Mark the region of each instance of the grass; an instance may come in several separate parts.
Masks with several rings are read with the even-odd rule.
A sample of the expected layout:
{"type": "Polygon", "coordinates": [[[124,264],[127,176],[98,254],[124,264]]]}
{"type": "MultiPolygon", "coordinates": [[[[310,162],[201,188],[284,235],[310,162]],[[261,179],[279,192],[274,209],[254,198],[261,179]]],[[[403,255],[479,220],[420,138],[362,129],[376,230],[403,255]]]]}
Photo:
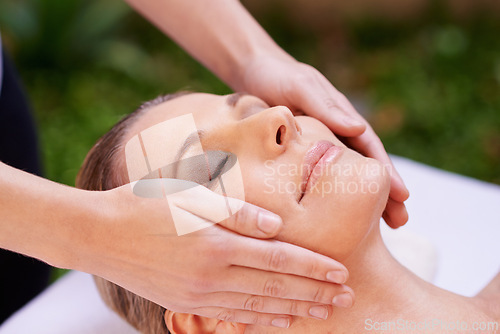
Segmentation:
{"type": "MultiPolygon", "coordinates": [[[[346,95],[361,98],[368,118],[384,142],[388,151],[438,167],[487,181],[500,184],[500,45],[497,40],[500,30],[500,21],[487,15],[479,15],[467,20],[456,20],[441,10],[432,10],[421,17],[403,23],[377,19],[351,20],[339,34],[342,38],[331,38],[331,32],[314,30],[299,26],[278,7],[259,20],[276,40],[295,57],[318,68],[346,95]]],[[[83,158],[96,139],[118,120],[141,103],[160,94],[187,88],[216,93],[229,93],[227,87],[173,43],[120,2],[80,1],[65,5],[55,0],[40,0],[36,2],[7,0],[0,7],[0,22],[4,24],[3,35],[8,47],[14,55],[31,99],[39,126],[46,177],[72,186],[83,158]],[[11,19],[16,16],[23,17],[23,21],[11,19]]]]}

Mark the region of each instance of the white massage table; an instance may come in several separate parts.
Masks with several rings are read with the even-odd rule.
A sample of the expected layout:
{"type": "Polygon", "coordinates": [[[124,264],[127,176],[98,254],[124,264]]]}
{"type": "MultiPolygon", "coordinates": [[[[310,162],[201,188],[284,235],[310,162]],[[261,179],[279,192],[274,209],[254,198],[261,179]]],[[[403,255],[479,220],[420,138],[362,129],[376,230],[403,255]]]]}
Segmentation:
{"type": "MultiPolygon", "coordinates": [[[[407,203],[410,219],[406,226],[397,230],[391,230],[382,223],[384,238],[395,257],[412,270],[425,279],[433,282],[438,286],[468,296],[476,294],[500,269],[500,186],[490,184],[447,172],[399,157],[392,157],[396,167],[402,176],[411,192],[411,196],[407,203]]],[[[7,320],[0,328],[0,334],[36,333],[41,334],[88,334],[92,333],[123,334],[138,333],[113,313],[101,302],[90,275],[79,272],[70,272],[7,320]]]]}

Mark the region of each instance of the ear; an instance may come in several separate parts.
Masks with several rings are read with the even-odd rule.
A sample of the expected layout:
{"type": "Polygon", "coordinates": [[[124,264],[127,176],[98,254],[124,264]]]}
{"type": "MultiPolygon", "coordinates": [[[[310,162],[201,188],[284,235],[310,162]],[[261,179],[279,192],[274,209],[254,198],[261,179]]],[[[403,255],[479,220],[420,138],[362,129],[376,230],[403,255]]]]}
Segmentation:
{"type": "Polygon", "coordinates": [[[221,320],[209,318],[191,314],[172,312],[167,310],[164,317],[166,325],[172,334],[207,334],[211,333],[216,334],[243,334],[245,330],[246,325],[237,323],[227,322],[221,320]]]}

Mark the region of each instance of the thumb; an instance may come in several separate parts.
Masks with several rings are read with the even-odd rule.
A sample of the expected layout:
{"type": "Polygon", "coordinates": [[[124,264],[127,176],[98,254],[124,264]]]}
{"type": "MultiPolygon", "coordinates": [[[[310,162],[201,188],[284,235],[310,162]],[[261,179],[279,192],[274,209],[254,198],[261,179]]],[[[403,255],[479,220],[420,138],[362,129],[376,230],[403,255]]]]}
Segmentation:
{"type": "Polygon", "coordinates": [[[280,217],[266,210],[236,198],[228,197],[217,194],[206,188],[198,185],[185,191],[169,196],[169,205],[176,205],[184,211],[189,212],[203,219],[208,222],[216,223],[236,233],[250,237],[261,238],[271,238],[276,236],[280,231],[282,227],[282,221],[280,217]],[[179,196],[177,199],[173,196],[179,196]]]}
{"type": "Polygon", "coordinates": [[[132,183],[133,193],[141,197],[152,198],[167,198],[171,214],[178,234],[182,235],[196,231],[216,223],[238,234],[259,238],[272,238],[278,234],[282,226],[282,221],[280,217],[268,211],[238,199],[224,196],[215,193],[205,187],[189,181],[163,178],[164,179],[145,179],[132,183]]]}
{"type": "Polygon", "coordinates": [[[279,233],[282,228],[282,221],[279,216],[271,212],[251,204],[244,202],[240,209],[234,213],[228,218],[219,222],[218,224],[232,231],[246,236],[258,238],[273,238],[279,233]]]}

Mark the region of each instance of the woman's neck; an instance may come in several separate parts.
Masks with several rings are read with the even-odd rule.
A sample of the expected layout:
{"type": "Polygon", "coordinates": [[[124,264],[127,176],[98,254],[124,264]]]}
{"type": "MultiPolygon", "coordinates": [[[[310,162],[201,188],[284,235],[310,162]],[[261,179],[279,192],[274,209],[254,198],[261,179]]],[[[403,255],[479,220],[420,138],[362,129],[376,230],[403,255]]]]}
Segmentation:
{"type": "Polygon", "coordinates": [[[392,257],[382,240],[378,224],[376,224],[371,232],[355,251],[344,262],[350,273],[350,280],[345,283],[354,290],[356,297],[355,305],[350,309],[334,309],[331,318],[323,324],[328,326],[333,333],[340,332],[362,332],[383,323],[388,323],[400,320],[412,320],[422,315],[430,305],[430,301],[436,299],[431,296],[437,293],[437,288],[417,277],[392,257]]]}
{"type": "Polygon", "coordinates": [[[377,224],[367,238],[349,258],[344,261],[350,273],[350,279],[346,284],[352,288],[356,295],[356,302],[351,310],[343,310],[335,309],[333,313],[332,322],[342,317],[339,313],[345,313],[364,326],[372,322],[391,321],[394,317],[404,319],[407,314],[416,315],[421,313],[423,304],[428,309],[430,300],[439,289],[419,278],[403,266],[390,254],[383,241],[380,234],[379,226],[377,224]]]}
{"type": "MultiPolygon", "coordinates": [[[[469,314],[475,322],[480,313],[465,297],[459,296],[436,287],[417,277],[393,258],[386,247],[380,235],[379,225],[376,224],[365,240],[360,245],[348,258],[342,261],[350,271],[350,277],[346,284],[352,288],[357,296],[354,306],[349,309],[335,308],[329,319],[324,321],[301,318],[295,318],[292,327],[284,333],[359,333],[371,330],[375,331],[383,326],[402,326],[403,330],[396,330],[402,333],[411,331],[411,326],[417,323],[427,323],[430,327],[433,321],[440,321],[446,323],[453,321],[462,321],[465,314],[469,314]]],[[[249,327],[245,333],[261,333],[260,329],[249,327]]],[[[397,332],[394,328],[383,332],[397,332]]],[[[435,332],[440,332],[438,327],[434,327],[435,332]]],[[[267,329],[264,333],[275,333],[267,329]]]]}

